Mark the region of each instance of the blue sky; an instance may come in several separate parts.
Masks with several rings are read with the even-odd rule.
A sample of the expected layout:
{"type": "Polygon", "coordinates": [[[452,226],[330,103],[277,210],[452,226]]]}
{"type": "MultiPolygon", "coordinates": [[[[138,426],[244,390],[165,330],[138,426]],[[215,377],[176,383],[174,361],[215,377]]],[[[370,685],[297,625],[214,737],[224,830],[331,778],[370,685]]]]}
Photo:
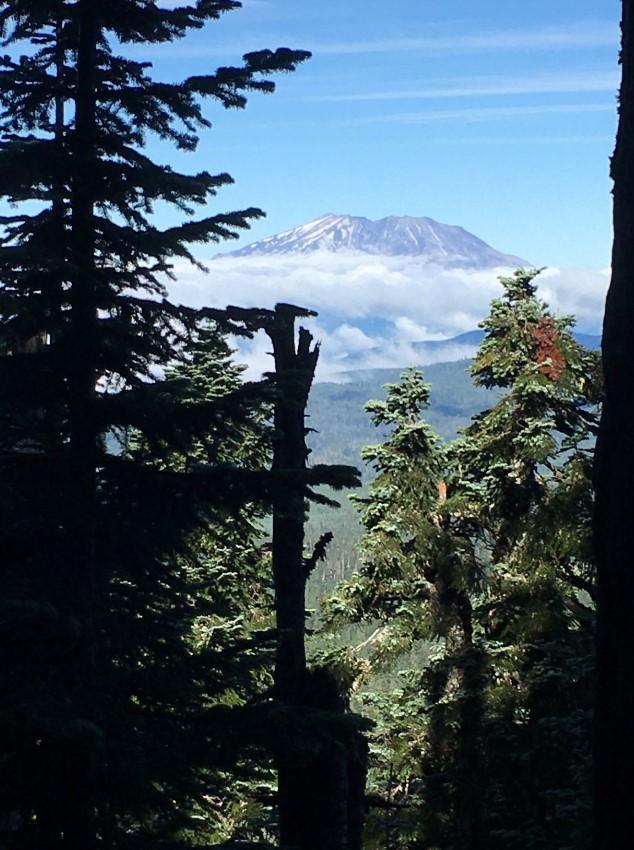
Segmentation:
{"type": "Polygon", "coordinates": [[[609,263],[611,235],[609,161],[616,125],[616,108],[619,1],[615,0],[506,0],[391,0],[245,0],[244,7],[180,43],[145,55],[154,61],[158,75],[174,78],[238,61],[243,52],[264,47],[289,46],[313,50],[314,57],[294,74],[278,78],[278,91],[272,96],[254,96],[245,112],[208,109],[215,128],[204,136],[197,154],[177,163],[183,167],[231,172],[237,184],[220,194],[215,211],[257,204],[269,214],[240,244],[289,228],[329,211],[376,217],[393,214],[424,215],[466,227],[499,249],[522,256],[538,265],[604,267],[609,263]]]}

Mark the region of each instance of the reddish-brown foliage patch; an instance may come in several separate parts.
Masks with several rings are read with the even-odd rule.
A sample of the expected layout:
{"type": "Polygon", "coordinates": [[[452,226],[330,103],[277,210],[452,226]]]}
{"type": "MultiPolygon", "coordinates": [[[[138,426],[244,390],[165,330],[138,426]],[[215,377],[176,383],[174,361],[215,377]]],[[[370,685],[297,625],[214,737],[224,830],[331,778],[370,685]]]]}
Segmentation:
{"type": "Polygon", "coordinates": [[[536,362],[542,365],[540,371],[553,382],[558,381],[566,367],[565,359],[557,344],[558,340],[558,333],[556,325],[553,319],[549,317],[544,317],[539,322],[533,334],[537,347],[536,362]]]}

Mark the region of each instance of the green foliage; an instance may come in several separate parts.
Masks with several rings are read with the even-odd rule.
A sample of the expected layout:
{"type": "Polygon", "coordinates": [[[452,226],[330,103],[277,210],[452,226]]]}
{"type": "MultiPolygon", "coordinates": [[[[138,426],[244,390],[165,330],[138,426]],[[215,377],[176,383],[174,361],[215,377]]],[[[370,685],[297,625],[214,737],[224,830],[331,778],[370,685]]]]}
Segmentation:
{"type": "Polygon", "coordinates": [[[591,495],[590,470],[600,388],[598,356],[582,348],[571,335],[572,319],[555,319],[535,296],[534,272],[521,271],[502,281],[504,292],[483,324],[486,335],[471,369],[475,383],[499,394],[493,406],[477,415],[457,439],[444,447],[420,418],[429,394],[418,373],[406,373],[399,385],[388,385],[386,401],[367,405],[375,425],[390,428],[383,444],[364,450],[377,472],[366,497],[358,500],[364,527],[361,567],[325,604],[330,627],[341,621],[368,622],[376,627],[364,670],[371,675],[362,698],[377,726],[373,741],[372,782],[377,814],[370,821],[370,846],[413,847],[569,848],[587,846],[583,826],[588,817],[590,720],[592,701],[593,567],[590,543],[591,495]],[[396,660],[402,672],[396,690],[373,692],[380,666],[396,660]],[[407,671],[404,653],[422,645],[428,648],[407,671]]]}
{"type": "MultiPolygon", "coordinates": [[[[128,601],[138,589],[138,608],[129,607],[130,618],[142,618],[143,624],[134,640],[138,653],[133,672],[137,682],[142,670],[148,681],[144,693],[132,698],[143,726],[128,730],[131,748],[147,747],[145,773],[135,772],[141,784],[152,779],[153,793],[139,789],[149,803],[147,820],[139,817],[138,807],[126,821],[127,836],[137,835],[142,845],[156,829],[157,800],[163,793],[169,798],[160,831],[193,846],[223,842],[237,837],[254,839],[269,834],[272,773],[269,754],[249,729],[247,705],[259,701],[270,688],[274,634],[270,600],[270,563],[261,543],[262,506],[246,501],[238,505],[218,503],[206,514],[206,522],[190,535],[175,557],[152,565],[152,577],[137,589],[127,561],[116,587],[111,611],[119,620],[120,652],[128,652],[132,633],[121,618],[127,604],[115,593],[120,585],[128,601]],[[144,743],[151,728],[153,741],[162,729],[170,737],[161,749],[160,759],[171,761],[175,783],[168,785],[160,768],[153,774],[147,770],[153,748],[144,743]],[[172,719],[166,725],[163,713],[171,702],[172,719]],[[147,612],[149,600],[156,620],[152,625],[147,612]],[[154,625],[156,643],[148,643],[154,625]]],[[[233,464],[236,469],[265,470],[270,462],[269,407],[240,381],[241,368],[232,363],[230,349],[215,327],[203,328],[188,354],[186,363],[167,371],[166,383],[177,383],[184,404],[203,404],[216,409],[213,427],[184,443],[182,432],[176,445],[139,440],[128,434],[126,453],[164,469],[184,469],[195,464],[233,464]]],[[[122,776],[124,810],[130,806],[131,782],[122,776]]],[[[133,522],[129,528],[133,536],[139,528],[133,522]]]]}
{"type": "MultiPolygon", "coordinates": [[[[344,383],[318,383],[313,386],[308,407],[309,423],[314,430],[307,438],[315,456],[320,462],[329,462],[358,464],[362,447],[385,436],[388,429],[384,426],[374,427],[364,411],[366,402],[379,396],[385,383],[398,381],[401,370],[378,369],[347,373],[344,383]]],[[[430,426],[445,442],[453,439],[458,431],[475,414],[495,401],[496,392],[472,384],[468,371],[469,361],[462,361],[435,364],[425,368],[426,379],[430,384],[430,405],[427,416],[430,426]]],[[[364,468],[364,478],[369,481],[370,469],[364,468]]]]}

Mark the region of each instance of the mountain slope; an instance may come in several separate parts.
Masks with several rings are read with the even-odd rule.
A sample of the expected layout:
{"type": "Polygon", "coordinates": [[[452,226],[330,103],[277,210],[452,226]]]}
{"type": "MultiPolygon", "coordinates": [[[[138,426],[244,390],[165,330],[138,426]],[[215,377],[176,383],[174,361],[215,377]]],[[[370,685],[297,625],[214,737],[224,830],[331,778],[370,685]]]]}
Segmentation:
{"type": "MultiPolygon", "coordinates": [[[[349,383],[316,383],[312,387],[308,405],[308,425],[312,430],[307,439],[312,450],[311,463],[344,463],[361,466],[360,451],[364,445],[380,442],[386,430],[375,428],[364,408],[365,403],[371,399],[385,398],[384,383],[398,381],[404,369],[376,369],[349,373],[349,383]]],[[[467,424],[472,416],[494,403],[497,392],[474,386],[468,370],[472,360],[465,359],[460,361],[431,365],[423,370],[425,380],[431,384],[431,406],[424,416],[443,439],[451,440],[458,430],[467,424]]]]}
{"type": "MultiPolygon", "coordinates": [[[[472,330],[444,340],[412,342],[412,347],[421,357],[420,363],[424,364],[426,358],[433,356],[434,362],[440,362],[463,358],[460,357],[446,356],[448,352],[468,350],[467,356],[474,356],[476,350],[485,337],[485,330],[472,330]]],[[[575,332],[573,334],[577,342],[591,350],[599,350],[601,346],[601,336],[592,334],[575,332]]]]}
{"type": "Polygon", "coordinates": [[[359,252],[376,255],[417,257],[429,264],[446,268],[470,268],[515,267],[529,265],[517,256],[501,253],[461,227],[439,223],[428,217],[392,216],[375,221],[362,217],[328,214],[308,223],[257,242],[224,256],[243,257],[294,254],[310,254],[318,251],[339,252],[359,252]]]}

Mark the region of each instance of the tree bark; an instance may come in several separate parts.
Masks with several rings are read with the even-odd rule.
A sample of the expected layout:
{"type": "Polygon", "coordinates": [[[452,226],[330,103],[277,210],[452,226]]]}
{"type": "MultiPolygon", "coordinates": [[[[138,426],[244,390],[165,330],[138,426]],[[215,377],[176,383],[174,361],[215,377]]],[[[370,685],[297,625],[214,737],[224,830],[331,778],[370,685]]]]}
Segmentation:
{"type": "MultiPolygon", "coordinates": [[[[305,631],[305,606],[304,529],[306,514],[304,486],[301,480],[293,481],[289,478],[287,487],[276,494],[273,515],[273,568],[276,591],[276,611],[279,634],[275,677],[277,694],[283,702],[293,705],[301,703],[306,674],[305,631]]],[[[299,345],[295,351],[294,315],[278,308],[276,324],[268,331],[273,344],[277,385],[279,394],[275,407],[275,428],[273,470],[301,474],[306,468],[308,452],[305,440],[305,410],[316,367],[319,351],[318,347],[311,349],[312,336],[306,331],[300,328],[299,345]]]]}
{"type": "Polygon", "coordinates": [[[596,497],[595,536],[598,571],[597,626],[597,695],[595,741],[595,850],[630,850],[634,841],[634,808],[631,803],[631,790],[634,785],[634,526],[634,394],[632,390],[632,370],[634,363],[634,0],[623,0],[622,43],[622,79],[619,128],[612,168],[614,183],[614,239],[611,282],[607,299],[602,342],[605,383],[605,398],[596,453],[595,474],[596,497]]]}

